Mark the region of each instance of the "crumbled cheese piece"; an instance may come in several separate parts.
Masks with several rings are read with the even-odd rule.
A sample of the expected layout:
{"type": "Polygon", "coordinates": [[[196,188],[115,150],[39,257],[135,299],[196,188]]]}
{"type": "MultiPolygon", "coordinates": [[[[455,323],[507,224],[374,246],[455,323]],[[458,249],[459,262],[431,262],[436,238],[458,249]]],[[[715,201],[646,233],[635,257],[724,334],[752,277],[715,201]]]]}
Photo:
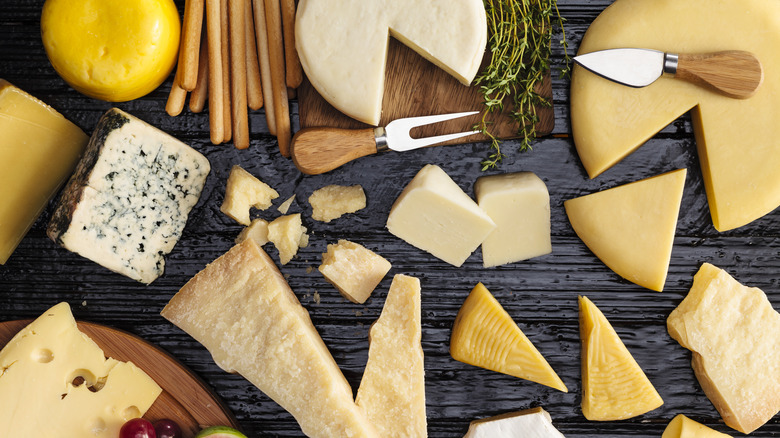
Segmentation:
{"type": "Polygon", "coordinates": [[[319,271],[323,274],[327,281],[334,285],[344,297],[355,303],[364,303],[391,268],[391,264],[386,259],[361,245],[345,240],[339,240],[337,244],[328,244],[327,252],[322,254],[323,262],[319,267],[319,271]]]}
{"type": "Polygon", "coordinates": [[[268,238],[275,246],[279,252],[281,264],[287,264],[302,246],[303,243],[308,244],[308,236],[304,233],[308,230],[302,225],[301,214],[293,214],[280,217],[268,224],[268,238]]]}
{"type": "Polygon", "coordinates": [[[329,185],[314,191],[308,200],[313,209],[312,218],[319,221],[328,222],[341,216],[348,213],[353,213],[366,207],[366,198],[362,186],[358,185],[348,186],[329,185]]]}
{"type": "Polygon", "coordinates": [[[243,242],[244,240],[251,239],[255,241],[260,246],[261,246],[269,242],[268,235],[268,222],[259,218],[257,219],[253,219],[250,225],[242,230],[235,240],[236,244],[243,242]]]}
{"type": "Polygon", "coordinates": [[[296,196],[294,193],[293,195],[281,204],[277,209],[281,214],[287,214],[296,196]]]}
{"type": "Polygon", "coordinates": [[[273,200],[280,195],[272,188],[249,173],[238,165],[234,165],[231,170],[227,183],[225,197],[220,209],[225,214],[242,224],[246,226],[250,226],[250,220],[249,211],[251,207],[264,210],[271,206],[273,200]]]}

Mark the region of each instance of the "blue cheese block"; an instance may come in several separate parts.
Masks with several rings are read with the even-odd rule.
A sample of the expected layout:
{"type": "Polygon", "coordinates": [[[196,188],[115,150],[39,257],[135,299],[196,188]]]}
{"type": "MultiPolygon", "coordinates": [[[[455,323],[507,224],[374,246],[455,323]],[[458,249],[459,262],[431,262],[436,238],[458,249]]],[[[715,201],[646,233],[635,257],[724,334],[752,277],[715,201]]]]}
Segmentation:
{"type": "Polygon", "coordinates": [[[208,160],[201,154],[182,142],[152,126],[116,108],[108,111],[100,120],[90,140],[84,155],[60,198],[47,231],[50,238],[65,248],[98,263],[111,270],[146,284],[151,283],[164,272],[164,255],[170,252],[180,237],[190,212],[198,200],[211,167],[208,160]]]}

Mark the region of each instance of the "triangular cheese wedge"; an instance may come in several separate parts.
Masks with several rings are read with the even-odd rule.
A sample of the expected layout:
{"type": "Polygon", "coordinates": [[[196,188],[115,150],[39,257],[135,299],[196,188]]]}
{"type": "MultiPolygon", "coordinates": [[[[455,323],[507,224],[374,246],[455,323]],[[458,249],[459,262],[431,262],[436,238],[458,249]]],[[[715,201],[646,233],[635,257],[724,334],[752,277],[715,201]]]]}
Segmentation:
{"type": "Polygon", "coordinates": [[[730,436],[714,430],[691,419],[682,414],[678,414],[669,424],[663,432],[662,438],[729,438],[730,436]]]}
{"type": "Polygon", "coordinates": [[[648,87],[636,89],[613,83],[575,65],[571,82],[571,114],[573,137],[580,157],[589,175],[595,177],[629,154],[681,115],[693,108],[691,115],[710,210],[715,228],[723,232],[744,225],[774,210],[780,203],[780,146],[777,140],[780,118],[780,50],[780,2],[764,0],[721,0],[714,6],[712,0],[616,0],[593,22],[581,42],[579,53],[622,47],[650,48],[675,53],[702,53],[725,50],[745,50],[755,54],[763,66],[764,78],[755,95],[744,100],[725,97],[700,86],[669,77],[662,77],[648,87]]]}
{"type": "Polygon", "coordinates": [[[479,283],[473,289],[459,311],[454,324],[450,344],[450,353],[454,359],[469,364],[542,384],[568,393],[567,388],[547,362],[508,314],[483,284],[479,283]]]}
{"type": "Polygon", "coordinates": [[[356,404],[366,412],[369,420],[383,438],[423,438],[427,436],[427,425],[425,403],[425,387],[423,357],[423,351],[421,345],[421,291],[419,279],[399,274],[394,277],[381,315],[371,328],[369,338],[370,344],[368,361],[357,393],[356,404]]]}
{"type": "Polygon", "coordinates": [[[593,421],[607,421],[627,419],[646,413],[662,405],[663,401],[640,367],[629,352],[611,325],[602,313],[588,298],[580,296],[579,299],[582,379],[582,410],[585,417],[593,421]]]}
{"type": "Polygon", "coordinates": [[[641,286],[657,291],[663,290],[671,254],[687,169],[680,169],[668,173],[563,202],[573,229],[593,253],[612,270],[622,277],[641,286]]]}

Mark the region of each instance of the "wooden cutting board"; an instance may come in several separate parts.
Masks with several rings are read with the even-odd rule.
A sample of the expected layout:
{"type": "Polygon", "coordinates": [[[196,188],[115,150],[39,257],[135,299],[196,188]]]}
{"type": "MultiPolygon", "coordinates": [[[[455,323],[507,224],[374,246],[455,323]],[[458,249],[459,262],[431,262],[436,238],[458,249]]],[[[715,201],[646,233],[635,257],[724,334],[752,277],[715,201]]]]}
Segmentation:
{"type": "MultiPolygon", "coordinates": [[[[484,110],[483,98],[477,87],[464,86],[453,77],[391,37],[388,55],[382,116],[379,125],[384,126],[398,118],[478,110],[484,110]]],[[[298,90],[300,128],[325,126],[356,129],[370,126],[350,118],[337,110],[320,96],[307,79],[298,90]]],[[[480,120],[481,114],[413,130],[412,137],[429,136],[470,130],[480,120]]],[[[517,137],[518,125],[508,114],[490,113],[487,118],[491,123],[491,131],[498,137],[504,139],[517,137]]],[[[539,120],[536,127],[539,136],[549,134],[554,129],[554,114],[552,105],[547,107],[536,107],[539,120]]],[[[549,70],[537,92],[552,103],[552,90],[549,70]]],[[[483,134],[455,140],[445,144],[459,144],[488,140],[483,134]]]]}
{"type": "MultiPolygon", "coordinates": [[[[122,361],[131,361],[149,375],[164,390],[143,417],[153,422],[162,419],[172,419],[181,426],[185,438],[193,438],[203,427],[221,425],[239,428],[237,421],[225,404],[196,376],[166,352],[134,335],[111,327],[87,322],[78,322],[78,327],[102,348],[106,356],[122,361]]],[[[13,336],[34,320],[18,320],[14,321],[0,322],[0,349],[13,338],[13,336]]]]}

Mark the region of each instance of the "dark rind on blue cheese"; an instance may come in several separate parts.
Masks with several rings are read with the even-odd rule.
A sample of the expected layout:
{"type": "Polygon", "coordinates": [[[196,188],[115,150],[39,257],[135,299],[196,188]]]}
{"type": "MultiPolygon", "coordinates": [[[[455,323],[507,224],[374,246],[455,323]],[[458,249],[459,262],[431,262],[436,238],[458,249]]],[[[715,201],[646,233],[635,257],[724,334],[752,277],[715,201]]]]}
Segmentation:
{"type": "Polygon", "coordinates": [[[82,159],[63,192],[47,230],[49,237],[63,247],[98,263],[107,268],[141,282],[149,284],[161,275],[164,269],[164,255],[171,251],[181,235],[190,211],[198,201],[210,168],[209,162],[203,155],[171,136],[126,113],[114,108],[108,111],[98,123],[82,159]]]}

